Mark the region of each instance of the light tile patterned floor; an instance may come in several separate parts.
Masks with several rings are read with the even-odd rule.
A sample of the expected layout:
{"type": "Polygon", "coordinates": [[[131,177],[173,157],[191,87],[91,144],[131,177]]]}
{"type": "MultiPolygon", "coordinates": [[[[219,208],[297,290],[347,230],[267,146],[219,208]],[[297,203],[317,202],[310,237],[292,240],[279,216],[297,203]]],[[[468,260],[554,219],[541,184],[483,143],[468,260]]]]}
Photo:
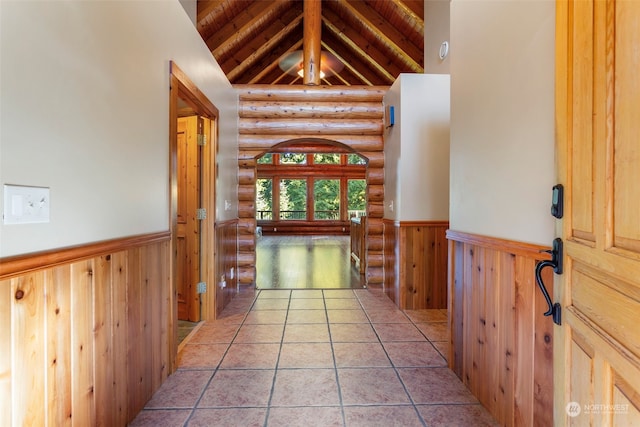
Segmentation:
{"type": "Polygon", "coordinates": [[[364,289],[350,290],[265,290],[241,294],[234,299],[216,322],[202,325],[188,341],[178,359],[179,369],[169,377],[130,426],[323,426],[494,426],[495,421],[446,365],[447,314],[444,310],[400,311],[384,294],[364,289]]]}

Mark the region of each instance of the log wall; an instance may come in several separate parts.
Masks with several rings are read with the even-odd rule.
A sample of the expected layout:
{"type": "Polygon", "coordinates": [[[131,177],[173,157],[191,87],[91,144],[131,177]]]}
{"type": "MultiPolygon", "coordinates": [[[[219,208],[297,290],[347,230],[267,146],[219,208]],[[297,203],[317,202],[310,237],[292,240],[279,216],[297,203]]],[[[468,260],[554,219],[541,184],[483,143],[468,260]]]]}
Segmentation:
{"type": "MultiPolygon", "coordinates": [[[[548,307],[535,282],[534,270],[537,261],[546,257],[540,250],[550,249],[533,245],[458,232],[448,231],[449,247],[449,316],[451,343],[450,367],[502,426],[553,426],[553,323],[551,318],[543,316],[548,307]]],[[[546,268],[542,273],[546,285],[553,284],[553,272],[546,268]]]]}
{"type": "Polygon", "coordinates": [[[382,100],[387,87],[353,86],[347,87],[313,86],[237,85],[239,96],[239,175],[242,179],[239,184],[238,261],[238,274],[240,285],[254,285],[256,264],[255,207],[256,158],[282,144],[303,145],[312,138],[316,142],[322,140],[338,144],[368,159],[366,176],[367,184],[367,260],[380,260],[380,262],[368,263],[365,278],[369,287],[383,287],[383,260],[382,235],[384,164],[383,139],[384,110],[382,100]]]}
{"type": "Polygon", "coordinates": [[[175,328],[176,308],[170,280],[170,233],[166,232],[111,241],[47,253],[9,258],[0,260],[0,352],[0,424],[20,426],[96,425],[123,426],[135,417],[174,368],[176,348],[175,328]]]}

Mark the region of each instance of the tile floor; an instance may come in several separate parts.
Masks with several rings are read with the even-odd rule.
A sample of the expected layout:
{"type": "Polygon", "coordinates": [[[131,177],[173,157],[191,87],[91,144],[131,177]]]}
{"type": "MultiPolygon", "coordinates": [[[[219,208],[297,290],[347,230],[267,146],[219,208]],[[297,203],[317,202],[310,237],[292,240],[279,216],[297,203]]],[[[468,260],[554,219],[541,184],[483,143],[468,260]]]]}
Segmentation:
{"type": "Polygon", "coordinates": [[[189,339],[178,358],[178,370],[170,376],[134,420],[130,426],[478,426],[492,426],[497,424],[446,365],[447,316],[444,310],[401,311],[385,296],[378,292],[359,289],[355,290],[264,290],[237,295],[216,322],[202,325],[189,339]]]}

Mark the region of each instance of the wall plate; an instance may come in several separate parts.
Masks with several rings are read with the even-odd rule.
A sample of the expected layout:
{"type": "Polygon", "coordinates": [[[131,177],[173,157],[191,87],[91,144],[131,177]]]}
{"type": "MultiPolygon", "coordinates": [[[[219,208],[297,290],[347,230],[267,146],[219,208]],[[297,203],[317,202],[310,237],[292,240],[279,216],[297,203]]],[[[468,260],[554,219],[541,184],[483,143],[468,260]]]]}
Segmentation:
{"type": "Polygon", "coordinates": [[[14,185],[4,184],[4,205],[3,220],[4,224],[17,224],[46,223],[50,222],[50,189],[47,187],[41,187],[14,185]]]}

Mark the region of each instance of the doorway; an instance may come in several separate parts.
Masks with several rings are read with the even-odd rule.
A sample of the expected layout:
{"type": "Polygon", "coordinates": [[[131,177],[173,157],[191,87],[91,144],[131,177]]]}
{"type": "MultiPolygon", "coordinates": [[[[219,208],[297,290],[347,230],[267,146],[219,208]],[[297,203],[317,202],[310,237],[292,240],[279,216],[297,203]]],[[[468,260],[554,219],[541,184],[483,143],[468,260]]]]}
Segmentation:
{"type": "Polygon", "coordinates": [[[345,146],[334,141],[315,138],[310,140],[300,139],[279,144],[266,153],[258,157],[256,163],[255,217],[258,232],[256,236],[256,287],[262,289],[284,288],[291,289],[313,288],[317,289],[362,288],[365,277],[352,261],[353,220],[358,220],[367,213],[367,160],[345,146]]]}
{"type": "Polygon", "coordinates": [[[181,70],[172,61],[171,66],[170,111],[170,145],[169,153],[171,202],[170,211],[172,242],[172,258],[171,273],[174,325],[178,325],[181,320],[197,323],[202,320],[214,320],[216,315],[215,270],[213,261],[215,250],[215,201],[218,110],[181,70]]]}

